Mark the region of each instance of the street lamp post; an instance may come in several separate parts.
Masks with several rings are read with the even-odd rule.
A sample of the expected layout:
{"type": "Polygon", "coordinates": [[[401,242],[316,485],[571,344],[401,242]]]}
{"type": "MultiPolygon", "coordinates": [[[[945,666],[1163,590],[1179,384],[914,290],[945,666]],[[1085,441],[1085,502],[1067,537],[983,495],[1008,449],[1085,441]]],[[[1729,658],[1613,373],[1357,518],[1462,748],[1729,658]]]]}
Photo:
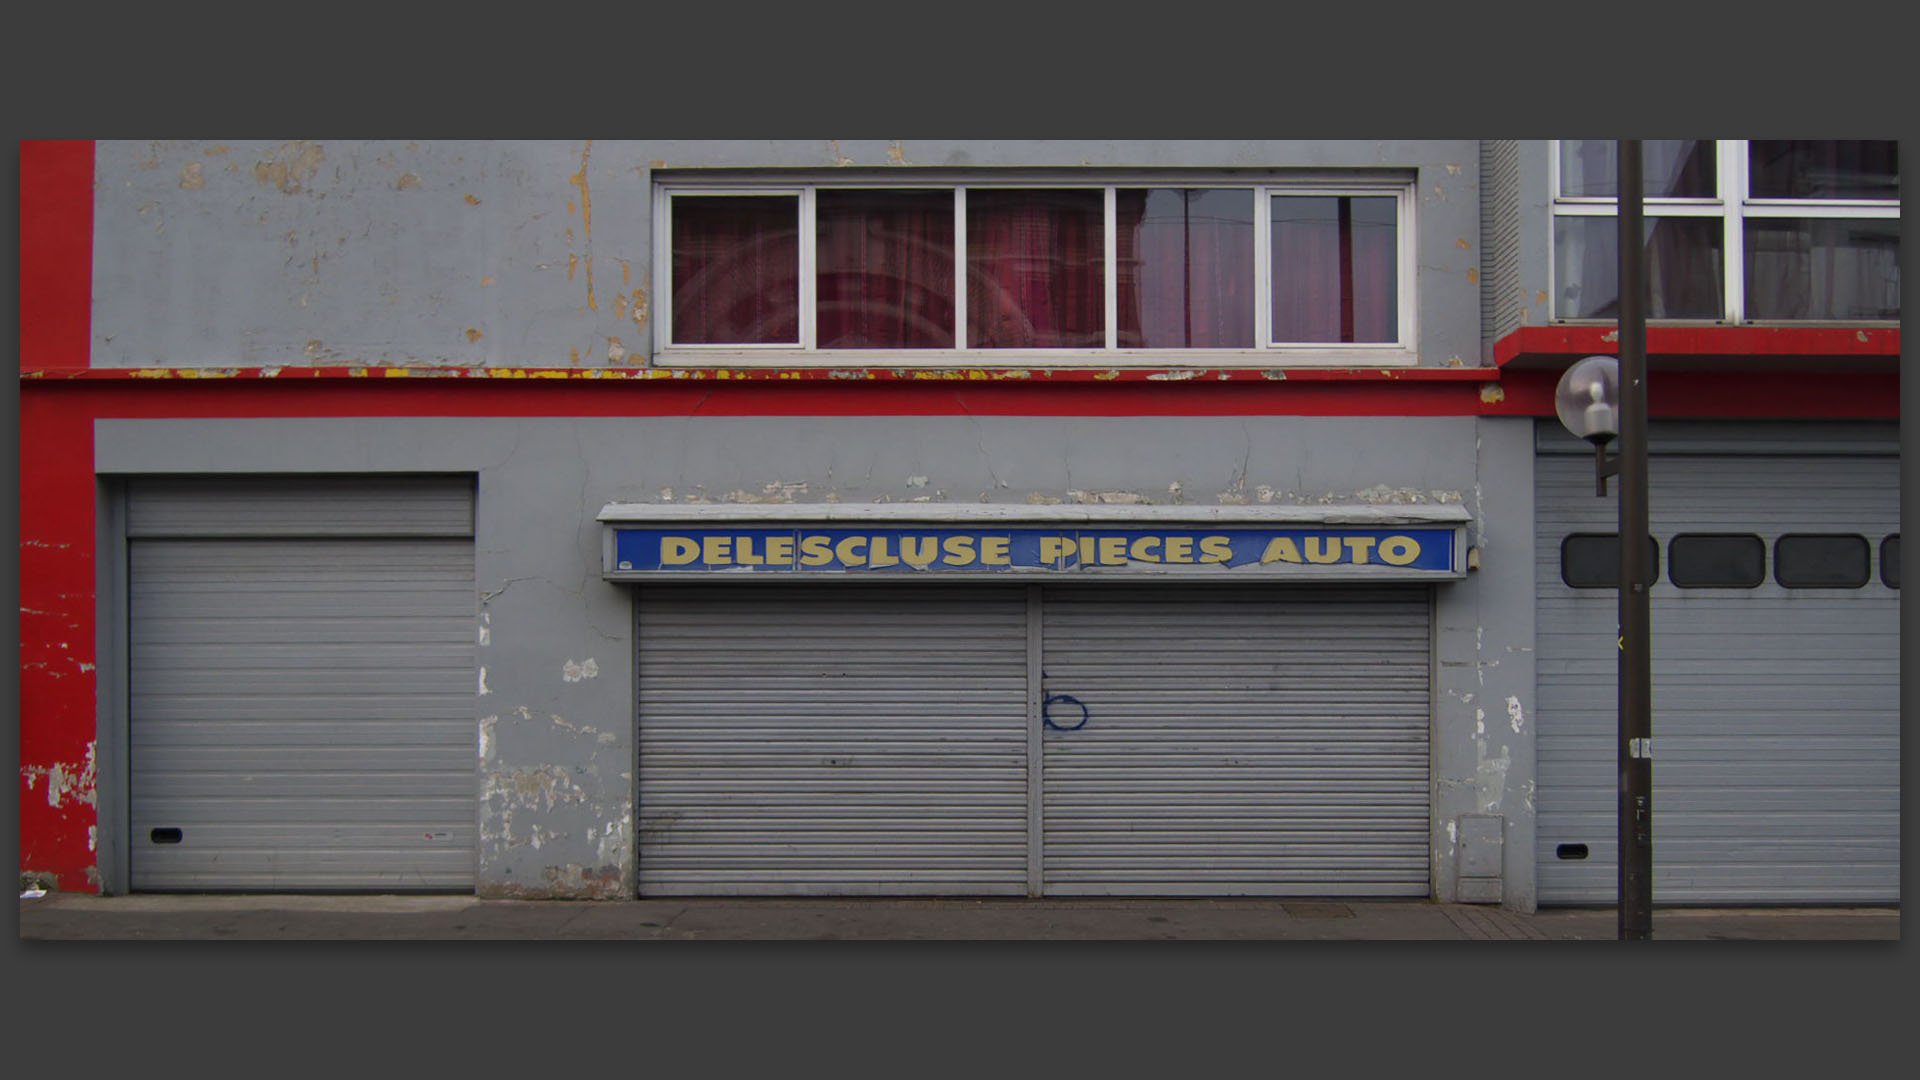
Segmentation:
{"type": "Polygon", "coordinates": [[[1619,590],[1618,758],[1620,773],[1618,824],[1619,866],[1618,936],[1622,940],[1646,940],[1652,937],[1652,792],[1650,622],[1650,570],[1644,539],[1649,536],[1647,437],[1645,240],[1642,225],[1643,189],[1640,140],[1622,140],[1618,145],[1620,425],[1619,590]]]}
{"type": "Polygon", "coordinates": [[[1617,749],[1618,767],[1618,938],[1644,941],[1652,937],[1652,840],[1650,606],[1651,567],[1645,542],[1649,536],[1645,324],[1645,242],[1642,225],[1641,145],[1637,140],[1618,143],[1619,305],[1618,337],[1619,357],[1591,356],[1569,367],[1556,390],[1556,410],[1564,426],[1596,447],[1596,495],[1606,495],[1605,477],[1619,476],[1617,749]],[[1605,446],[1617,434],[1621,443],[1617,458],[1607,459],[1605,446]]]}

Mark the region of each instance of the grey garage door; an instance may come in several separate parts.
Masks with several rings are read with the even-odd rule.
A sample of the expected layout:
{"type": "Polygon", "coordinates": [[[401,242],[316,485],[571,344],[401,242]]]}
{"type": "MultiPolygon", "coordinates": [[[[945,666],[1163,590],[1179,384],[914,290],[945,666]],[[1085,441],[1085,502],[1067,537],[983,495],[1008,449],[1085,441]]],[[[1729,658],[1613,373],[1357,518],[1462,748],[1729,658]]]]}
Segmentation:
{"type": "MultiPolygon", "coordinates": [[[[1898,593],[1881,580],[1882,541],[1898,530],[1898,459],[1890,454],[1826,452],[1792,430],[1752,426],[1720,432],[1719,439],[1667,439],[1678,452],[1654,454],[1650,468],[1651,521],[1661,558],[1661,577],[1652,589],[1654,845],[1654,900],[1663,903],[1872,903],[1898,900],[1898,593]],[[1860,587],[1787,588],[1774,579],[1780,536],[1861,536],[1869,579],[1860,587]],[[1750,536],[1764,576],[1755,587],[1678,588],[1672,581],[1674,536],[1750,536]]],[[[1595,498],[1591,451],[1582,456],[1542,455],[1538,468],[1538,881],[1542,903],[1610,903],[1616,898],[1616,593],[1610,588],[1571,588],[1562,580],[1562,543],[1570,534],[1614,532],[1618,514],[1613,498],[1595,498]]]]}
{"type": "Polygon", "coordinates": [[[1027,873],[1027,686],[1025,593],[1017,587],[776,586],[647,588],[639,590],[639,874],[641,895],[1025,894],[1027,873]]]}
{"type": "Polygon", "coordinates": [[[131,881],[139,890],[471,890],[475,853],[475,658],[472,484],[466,477],[280,478],[142,480],[128,485],[131,881]]]}
{"type": "Polygon", "coordinates": [[[1412,588],[1089,589],[835,586],[641,588],[638,596],[641,895],[790,894],[1427,895],[1428,879],[1429,594],[1412,588]],[[1042,770],[1031,769],[1030,748],[1042,748],[1042,770]]]}
{"type": "Polygon", "coordinates": [[[1044,601],[1044,670],[1052,720],[1044,741],[1045,886],[1050,895],[1428,895],[1430,617],[1426,588],[1238,588],[1234,589],[1048,589],[1044,601]]]}

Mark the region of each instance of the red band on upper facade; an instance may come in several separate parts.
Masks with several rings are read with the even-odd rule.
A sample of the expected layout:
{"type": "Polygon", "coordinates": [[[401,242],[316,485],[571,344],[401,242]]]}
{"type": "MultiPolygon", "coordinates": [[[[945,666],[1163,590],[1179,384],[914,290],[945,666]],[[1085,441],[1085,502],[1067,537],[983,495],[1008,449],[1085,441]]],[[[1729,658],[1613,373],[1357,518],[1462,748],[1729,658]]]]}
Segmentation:
{"type": "MultiPolygon", "coordinates": [[[[1782,327],[1752,326],[1651,326],[1647,328],[1647,352],[1649,356],[1702,357],[1898,357],[1900,349],[1900,330],[1896,327],[1811,326],[1782,327]]],[[[1618,329],[1611,325],[1558,325],[1521,328],[1495,342],[1494,361],[1502,367],[1521,357],[1570,359],[1592,355],[1618,355],[1618,329]]]]}

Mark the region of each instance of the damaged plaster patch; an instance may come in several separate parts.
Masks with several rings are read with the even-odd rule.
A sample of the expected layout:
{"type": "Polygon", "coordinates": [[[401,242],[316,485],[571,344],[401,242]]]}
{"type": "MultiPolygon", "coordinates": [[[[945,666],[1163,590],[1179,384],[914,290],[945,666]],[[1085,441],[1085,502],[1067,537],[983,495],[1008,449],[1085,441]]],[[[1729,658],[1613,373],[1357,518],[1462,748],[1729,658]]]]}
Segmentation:
{"type": "Polygon", "coordinates": [[[478,725],[478,756],[482,762],[493,760],[496,748],[494,730],[499,718],[497,714],[481,718],[478,725]]]}
{"type": "Polygon", "coordinates": [[[1509,695],[1506,699],[1506,707],[1512,729],[1517,734],[1521,732],[1524,724],[1524,717],[1521,705],[1516,695],[1509,695]]]}
{"type": "Polygon", "coordinates": [[[47,781],[47,800],[50,807],[59,807],[68,799],[88,805],[96,805],[96,742],[88,741],[84,765],[72,765],[59,763],[49,766],[23,766],[20,771],[28,791],[33,790],[38,779],[43,778],[47,781]]]}
{"type": "Polygon", "coordinates": [[[575,683],[598,676],[598,668],[596,660],[590,657],[583,661],[578,663],[568,657],[563,666],[563,677],[566,682],[575,683]]]}
{"type": "Polygon", "coordinates": [[[478,670],[478,695],[483,696],[487,695],[491,693],[486,683],[486,668],[482,665],[478,670]]]}
{"type": "Polygon", "coordinates": [[[275,187],[283,193],[292,194],[304,190],[303,185],[311,181],[324,157],[323,146],[305,141],[297,141],[282,145],[253,166],[253,177],[262,185],[275,187]]]}

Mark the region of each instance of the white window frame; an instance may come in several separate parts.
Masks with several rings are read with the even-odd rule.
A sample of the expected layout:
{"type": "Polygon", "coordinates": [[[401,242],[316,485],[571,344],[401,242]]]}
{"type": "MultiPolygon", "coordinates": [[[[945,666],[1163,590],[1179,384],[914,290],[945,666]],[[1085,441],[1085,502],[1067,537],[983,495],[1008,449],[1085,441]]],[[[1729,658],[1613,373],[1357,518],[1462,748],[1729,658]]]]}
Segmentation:
{"type": "Polygon", "coordinates": [[[1418,364],[1417,267],[1414,185],[1412,179],[1317,178],[1295,182],[1217,176],[1151,176],[999,178],[917,176],[898,178],[811,178],[801,183],[743,179],[666,180],[654,186],[653,276],[658,295],[652,328],[654,364],[662,366],[759,366],[1065,368],[1153,367],[1157,368],[1304,367],[1404,367],[1418,364]],[[857,188],[953,191],[957,342],[967,342],[967,191],[994,189],[1076,189],[1104,192],[1105,346],[1098,348],[1056,349],[967,348],[937,349],[892,348],[823,350],[816,347],[816,191],[857,188]],[[1117,348],[1117,193],[1118,189],[1244,189],[1253,201],[1254,347],[1247,349],[1117,348]],[[799,196],[799,344],[693,344],[672,342],[672,201],[676,196],[799,196]],[[1397,220],[1397,340],[1383,343],[1278,343],[1271,341],[1270,199],[1276,195],[1395,197],[1397,220]]]}
{"type": "MultiPolygon", "coordinates": [[[[1791,320],[1749,320],[1745,308],[1745,221],[1756,218],[1900,219],[1900,200],[1751,198],[1748,140],[1715,140],[1717,195],[1711,197],[1643,198],[1643,217],[1707,217],[1721,220],[1724,309],[1719,317],[1662,318],[1649,321],[1678,325],[1754,324],[1767,325],[1897,325],[1899,320],[1823,319],[1791,320]]],[[[1569,196],[1562,194],[1561,140],[1548,142],[1548,165],[1553,224],[1566,217],[1618,217],[1615,197],[1569,196]]],[[[1615,319],[1567,318],[1557,314],[1559,304],[1558,259],[1550,250],[1548,264],[1550,319],[1559,324],[1611,324],[1615,319]]],[[[1555,229],[1549,228],[1550,249],[1555,229]]]]}

